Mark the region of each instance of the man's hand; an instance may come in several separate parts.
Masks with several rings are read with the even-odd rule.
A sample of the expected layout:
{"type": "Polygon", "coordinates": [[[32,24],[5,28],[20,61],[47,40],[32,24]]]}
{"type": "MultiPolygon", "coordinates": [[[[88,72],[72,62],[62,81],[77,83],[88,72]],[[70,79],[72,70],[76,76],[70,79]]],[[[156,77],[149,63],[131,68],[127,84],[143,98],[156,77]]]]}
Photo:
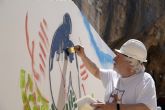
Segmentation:
{"type": "Polygon", "coordinates": [[[79,45],[75,45],[77,46],[74,46],[75,51],[80,58],[81,56],[81,58],[86,56],[84,50],[85,49],[81,46],[79,45]]]}

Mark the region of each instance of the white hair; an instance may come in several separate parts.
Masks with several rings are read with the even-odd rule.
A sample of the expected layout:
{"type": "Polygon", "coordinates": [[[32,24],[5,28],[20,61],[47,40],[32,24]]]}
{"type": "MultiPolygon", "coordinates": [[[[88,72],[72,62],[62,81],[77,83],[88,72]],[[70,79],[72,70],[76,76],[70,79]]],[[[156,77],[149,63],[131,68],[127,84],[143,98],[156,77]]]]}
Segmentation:
{"type": "Polygon", "coordinates": [[[144,68],[143,62],[140,61],[130,57],[125,57],[126,61],[128,61],[130,65],[131,66],[132,66],[134,72],[135,70],[135,73],[138,73],[146,71],[145,70],[145,66],[144,68]]]}

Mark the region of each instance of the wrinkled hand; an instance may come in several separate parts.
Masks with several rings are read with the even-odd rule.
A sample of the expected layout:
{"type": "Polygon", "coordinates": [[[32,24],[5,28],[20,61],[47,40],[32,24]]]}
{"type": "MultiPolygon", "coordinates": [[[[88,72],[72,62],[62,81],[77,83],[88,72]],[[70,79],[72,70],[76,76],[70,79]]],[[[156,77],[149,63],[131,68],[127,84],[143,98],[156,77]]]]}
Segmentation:
{"type": "Polygon", "coordinates": [[[81,56],[81,58],[86,56],[84,50],[85,49],[81,46],[79,45],[75,45],[77,46],[74,46],[75,51],[80,58],[81,56]]]}
{"type": "Polygon", "coordinates": [[[90,105],[96,109],[93,110],[115,110],[115,104],[113,103],[109,104],[101,103],[93,103],[90,105]]]}

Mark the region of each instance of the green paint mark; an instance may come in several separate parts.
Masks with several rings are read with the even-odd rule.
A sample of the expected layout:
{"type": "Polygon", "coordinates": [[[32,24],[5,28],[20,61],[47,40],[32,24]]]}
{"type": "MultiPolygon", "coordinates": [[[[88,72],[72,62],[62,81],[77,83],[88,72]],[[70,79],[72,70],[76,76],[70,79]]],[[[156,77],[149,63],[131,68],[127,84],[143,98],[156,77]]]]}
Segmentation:
{"type": "Polygon", "coordinates": [[[39,109],[35,104],[33,107],[33,110],[39,110],[39,109]]]}
{"type": "Polygon", "coordinates": [[[43,104],[49,103],[49,101],[42,96],[41,93],[37,87],[37,91],[39,99],[43,104]]]}
{"type": "Polygon", "coordinates": [[[49,102],[46,98],[45,99],[42,95],[38,87],[37,86],[36,84],[35,86],[35,79],[32,78],[30,74],[26,74],[26,71],[23,69],[21,69],[20,72],[20,87],[21,91],[22,99],[24,110],[56,110],[58,109],[55,107],[53,107],[53,109],[50,108],[49,106],[49,102]]]}
{"type": "Polygon", "coordinates": [[[75,103],[74,106],[74,108],[77,108],[77,103],[75,103]]]}
{"type": "Polygon", "coordinates": [[[30,74],[28,74],[28,80],[30,92],[34,91],[33,90],[33,82],[30,76],[30,74]]]}
{"type": "Polygon", "coordinates": [[[66,102],[63,110],[77,110],[76,107],[77,109],[77,104],[75,103],[76,99],[76,94],[75,93],[72,85],[71,74],[70,75],[69,84],[68,91],[68,95],[67,93],[68,98],[67,103],[66,102]]]}
{"type": "Polygon", "coordinates": [[[49,108],[50,107],[46,104],[47,105],[41,105],[41,110],[48,110],[49,108]]]}
{"type": "Polygon", "coordinates": [[[28,99],[30,99],[28,100],[34,103],[35,101],[35,99],[33,95],[31,94],[30,94],[28,99]]]}
{"type": "Polygon", "coordinates": [[[24,110],[31,110],[29,103],[26,103],[24,106],[24,110]]]}
{"type": "Polygon", "coordinates": [[[26,94],[23,90],[22,93],[22,99],[24,104],[28,102],[28,99],[26,94]]]}
{"type": "Polygon", "coordinates": [[[55,107],[52,103],[51,105],[51,109],[53,110],[57,110],[56,105],[55,107]]]}
{"type": "Polygon", "coordinates": [[[68,104],[66,104],[66,110],[69,110],[68,104]]]}
{"type": "Polygon", "coordinates": [[[22,69],[20,71],[20,87],[21,89],[25,88],[25,71],[26,70],[22,69]]]}
{"type": "Polygon", "coordinates": [[[73,96],[73,102],[77,101],[76,100],[75,96],[73,96]]]}
{"type": "Polygon", "coordinates": [[[41,102],[41,97],[39,95],[37,98],[38,103],[39,102],[41,102]]]}

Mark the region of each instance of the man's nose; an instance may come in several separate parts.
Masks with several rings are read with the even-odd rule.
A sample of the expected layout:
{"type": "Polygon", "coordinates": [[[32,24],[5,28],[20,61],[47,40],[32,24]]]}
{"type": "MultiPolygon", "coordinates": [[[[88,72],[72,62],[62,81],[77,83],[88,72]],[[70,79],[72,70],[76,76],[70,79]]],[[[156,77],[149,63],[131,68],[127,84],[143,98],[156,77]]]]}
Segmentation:
{"type": "Polygon", "coordinates": [[[118,59],[119,58],[119,54],[117,53],[113,60],[116,62],[118,59]]]}

